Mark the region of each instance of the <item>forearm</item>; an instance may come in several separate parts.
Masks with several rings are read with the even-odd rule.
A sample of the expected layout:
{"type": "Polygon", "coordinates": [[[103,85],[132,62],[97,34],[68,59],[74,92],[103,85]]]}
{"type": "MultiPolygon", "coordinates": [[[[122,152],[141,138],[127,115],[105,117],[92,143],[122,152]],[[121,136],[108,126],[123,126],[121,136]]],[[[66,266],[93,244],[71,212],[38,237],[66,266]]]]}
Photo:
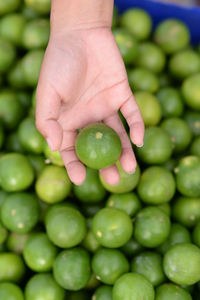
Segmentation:
{"type": "Polygon", "coordinates": [[[102,27],[111,27],[112,22],[113,4],[113,0],[52,0],[51,17],[51,32],[60,32],[81,29],[95,28],[102,27]]]}

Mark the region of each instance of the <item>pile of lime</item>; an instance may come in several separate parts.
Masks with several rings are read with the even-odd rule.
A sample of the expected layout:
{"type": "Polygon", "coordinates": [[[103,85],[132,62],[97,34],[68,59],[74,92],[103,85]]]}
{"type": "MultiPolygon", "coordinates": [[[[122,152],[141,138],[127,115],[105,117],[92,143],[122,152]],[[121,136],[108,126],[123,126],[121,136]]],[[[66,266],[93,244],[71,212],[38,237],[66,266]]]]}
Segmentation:
{"type": "MultiPolygon", "coordinates": [[[[138,163],[136,170],[133,174],[126,173],[119,164],[122,148],[120,139],[115,131],[102,123],[93,124],[80,130],[76,143],[76,151],[79,158],[86,166],[86,180],[79,186],[71,183],[59,152],[52,152],[35,126],[35,92],[42,59],[49,37],[49,22],[50,0],[0,0],[0,184],[0,300],[7,300],[168,300],[199,300],[200,288],[200,53],[190,42],[190,33],[185,24],[178,20],[168,19],[162,22],[152,32],[152,20],[148,13],[138,8],[129,9],[119,16],[115,7],[112,30],[127,69],[128,78],[143,117],[146,128],[143,148],[134,148],[138,163]],[[115,185],[109,185],[99,173],[99,169],[106,168],[115,163],[120,175],[120,181],[115,185]]],[[[127,125],[121,114],[120,116],[129,134],[127,125]]]]}

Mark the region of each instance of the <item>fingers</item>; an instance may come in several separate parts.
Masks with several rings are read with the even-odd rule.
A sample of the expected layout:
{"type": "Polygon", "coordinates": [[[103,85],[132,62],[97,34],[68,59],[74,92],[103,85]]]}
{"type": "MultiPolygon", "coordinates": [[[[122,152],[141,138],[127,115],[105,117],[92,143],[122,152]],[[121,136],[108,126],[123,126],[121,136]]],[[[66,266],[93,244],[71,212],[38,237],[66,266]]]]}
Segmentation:
{"type": "Polygon", "coordinates": [[[144,124],[141,113],[133,96],[132,96],[121,106],[120,110],[123,115],[125,118],[129,126],[130,130],[130,136],[132,141],[136,146],[140,147],[143,145],[144,131],[144,124]]]}
{"type": "Polygon", "coordinates": [[[112,128],[116,131],[120,138],[122,145],[122,151],[121,155],[120,160],[119,160],[122,167],[127,173],[132,173],[135,171],[136,167],[136,162],[135,155],[134,155],[130,141],[123,125],[117,113],[116,113],[111,116],[105,119],[104,118],[104,123],[112,128]]]}
{"type": "Polygon", "coordinates": [[[62,140],[62,129],[60,125],[57,121],[58,115],[59,115],[60,105],[60,99],[59,97],[53,89],[49,87],[45,88],[43,84],[42,88],[40,84],[39,83],[37,90],[36,96],[37,100],[36,105],[36,124],[37,128],[45,138],[52,152],[53,151],[58,150],[60,147],[62,140]]]}
{"type": "Polygon", "coordinates": [[[119,173],[116,166],[114,164],[113,166],[106,168],[100,170],[100,172],[103,178],[107,183],[111,185],[115,185],[119,182],[120,178],[119,173]]]}

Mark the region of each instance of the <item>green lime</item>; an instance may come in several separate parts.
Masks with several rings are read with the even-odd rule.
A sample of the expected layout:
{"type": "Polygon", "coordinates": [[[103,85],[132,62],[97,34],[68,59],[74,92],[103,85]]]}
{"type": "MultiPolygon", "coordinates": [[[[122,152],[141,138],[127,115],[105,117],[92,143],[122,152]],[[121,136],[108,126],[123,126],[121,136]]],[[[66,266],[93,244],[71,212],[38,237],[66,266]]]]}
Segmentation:
{"type": "Polygon", "coordinates": [[[43,151],[43,147],[44,139],[37,129],[35,124],[35,120],[33,118],[29,117],[27,118],[25,118],[20,124],[17,131],[20,143],[25,150],[35,154],[41,154],[43,151]]]}
{"type": "Polygon", "coordinates": [[[177,188],[180,193],[185,196],[192,197],[199,197],[200,195],[200,179],[199,175],[200,171],[200,157],[194,156],[187,156],[183,158],[182,158],[179,163],[176,169],[175,168],[176,178],[177,188]]]}
{"type": "Polygon", "coordinates": [[[8,14],[13,12],[17,10],[20,6],[22,2],[22,0],[10,0],[4,1],[6,0],[0,0],[0,15],[8,14]]]}
{"type": "Polygon", "coordinates": [[[38,80],[40,69],[42,62],[44,54],[44,50],[40,49],[35,49],[37,50],[31,50],[26,53],[22,59],[22,68],[24,75],[25,81],[26,79],[26,84],[31,87],[36,87],[38,80]]]}
{"type": "Polygon", "coordinates": [[[93,273],[92,273],[88,282],[85,288],[85,290],[93,290],[99,286],[100,284],[99,280],[97,279],[95,274],[93,273]]]}
{"type": "Polygon", "coordinates": [[[140,148],[137,148],[137,153],[140,159],[144,162],[148,164],[160,164],[166,162],[170,157],[172,153],[172,142],[170,137],[168,133],[163,129],[159,127],[153,126],[155,127],[150,127],[146,129],[144,137],[144,146],[140,148]]]}
{"type": "Polygon", "coordinates": [[[28,300],[64,300],[65,298],[65,292],[63,288],[59,286],[51,274],[47,273],[42,273],[44,274],[37,274],[31,277],[26,285],[25,290],[25,299],[28,300]]]}
{"type": "Polygon", "coordinates": [[[143,246],[136,241],[134,237],[130,237],[132,238],[128,240],[128,242],[121,247],[121,250],[126,256],[131,258],[139,253],[141,253],[143,250],[143,246]]]}
{"type": "Polygon", "coordinates": [[[19,101],[22,105],[24,109],[24,115],[26,114],[31,107],[31,96],[29,92],[30,91],[26,91],[20,90],[18,91],[17,92],[17,97],[19,101]]]}
{"type": "Polygon", "coordinates": [[[50,241],[45,233],[39,232],[38,233],[32,234],[29,238],[23,250],[23,255],[26,265],[32,270],[36,272],[45,272],[50,271],[53,265],[53,263],[57,254],[57,249],[50,241]]]}
{"type": "Polygon", "coordinates": [[[0,119],[5,128],[11,130],[11,129],[15,129],[21,120],[23,116],[23,107],[18,98],[15,92],[14,92],[10,90],[1,90],[0,95],[0,119]]]}
{"type": "Polygon", "coordinates": [[[137,8],[130,8],[122,14],[121,19],[121,25],[134,35],[138,40],[142,40],[147,39],[150,35],[152,27],[152,21],[150,15],[145,11],[141,9],[137,8]]]}
{"type": "Polygon", "coordinates": [[[95,291],[93,295],[91,300],[112,300],[112,287],[104,285],[101,286],[97,289],[95,291]]]}
{"type": "Polygon", "coordinates": [[[3,155],[0,159],[0,180],[1,186],[5,191],[12,192],[21,191],[27,189],[32,183],[34,179],[34,172],[32,167],[28,160],[24,155],[17,153],[10,153],[3,155]]]}
{"type": "Polygon", "coordinates": [[[174,19],[167,19],[163,21],[157,26],[157,27],[154,33],[154,39],[157,44],[161,47],[166,54],[172,54],[184,48],[189,44],[190,38],[190,34],[188,29],[184,23],[178,20],[174,19]]]}
{"type": "Polygon", "coordinates": [[[79,244],[84,238],[86,234],[86,223],[84,218],[79,211],[71,207],[57,206],[52,206],[48,212],[46,218],[46,228],[47,234],[50,240],[56,245],[62,248],[70,248],[75,246],[79,244]]]}
{"type": "Polygon", "coordinates": [[[162,116],[166,118],[169,117],[179,117],[182,115],[184,106],[181,94],[178,90],[172,87],[165,87],[161,89],[160,89],[157,94],[157,98],[159,101],[161,106],[162,112],[162,116]]]}
{"type": "Polygon", "coordinates": [[[197,136],[200,135],[200,113],[198,112],[192,111],[188,111],[186,112],[185,113],[184,118],[191,130],[193,134],[193,135],[197,136]]]}
{"type": "Polygon", "coordinates": [[[159,205],[156,206],[164,212],[170,217],[171,213],[171,207],[169,203],[163,203],[159,205]]]}
{"type": "Polygon", "coordinates": [[[159,285],[165,281],[165,277],[162,266],[162,259],[161,255],[155,252],[146,251],[139,254],[132,259],[131,264],[131,271],[142,275],[151,282],[153,286],[155,286],[159,285]]]}
{"type": "Polygon", "coordinates": [[[21,45],[22,40],[21,42],[22,33],[24,29],[26,22],[26,21],[23,15],[19,13],[15,13],[11,14],[8,14],[1,18],[0,25],[0,36],[4,38],[12,43],[16,45],[21,45]]]}
{"type": "Polygon", "coordinates": [[[200,137],[196,137],[193,141],[190,147],[190,154],[196,156],[200,156],[200,137]]]}
{"type": "Polygon", "coordinates": [[[7,249],[12,252],[19,254],[21,254],[29,237],[29,234],[26,233],[24,234],[21,233],[21,234],[13,232],[11,232],[8,236],[6,243],[7,249]]]}
{"type": "Polygon", "coordinates": [[[11,68],[7,75],[7,79],[10,85],[15,88],[24,88],[25,85],[26,87],[26,83],[24,75],[22,68],[22,63],[20,59],[19,61],[17,61],[15,65],[11,68]]]}
{"type": "Polygon", "coordinates": [[[50,20],[42,18],[44,19],[35,19],[28,22],[27,23],[24,29],[22,38],[22,42],[25,48],[28,49],[41,48],[45,48],[47,45],[49,39],[49,35],[50,27],[49,21],[50,20]]]}
{"type": "Polygon", "coordinates": [[[158,90],[159,86],[158,76],[151,71],[145,68],[140,68],[142,67],[138,68],[135,68],[129,71],[128,73],[128,77],[129,83],[133,91],[145,91],[150,93],[154,93],[158,90]]]}
{"type": "Polygon", "coordinates": [[[173,223],[171,226],[170,232],[168,237],[163,244],[160,245],[157,250],[161,253],[164,254],[173,246],[176,244],[185,243],[190,243],[191,241],[190,233],[188,229],[180,224],[178,223],[173,223]]]}
{"type": "Polygon", "coordinates": [[[190,243],[181,243],[183,244],[179,244],[175,245],[168,250],[165,255],[163,263],[164,271],[167,277],[173,282],[177,284],[181,284],[190,285],[194,284],[200,280],[200,267],[199,269],[200,261],[200,249],[196,246],[190,243]]]}
{"type": "Polygon", "coordinates": [[[182,224],[187,227],[192,227],[196,225],[200,219],[200,200],[199,198],[195,198],[179,197],[180,198],[176,199],[173,205],[172,209],[173,217],[176,221],[181,223],[182,224]]]}
{"type": "Polygon", "coordinates": [[[132,234],[133,230],[133,226],[132,222],[130,218],[126,213],[121,210],[114,208],[102,208],[94,217],[92,223],[92,230],[97,241],[103,246],[109,248],[117,248],[123,246],[130,238],[132,234]]]}
{"type": "Polygon", "coordinates": [[[192,75],[187,78],[183,81],[182,88],[182,92],[184,99],[186,105],[191,108],[198,111],[200,110],[200,73],[199,73],[192,75]]]}
{"type": "Polygon", "coordinates": [[[94,253],[100,248],[100,244],[99,243],[96,239],[91,229],[90,228],[87,232],[87,233],[82,243],[82,246],[87,250],[90,252],[94,253]]]}
{"type": "Polygon", "coordinates": [[[94,203],[103,201],[106,195],[106,191],[104,187],[102,185],[99,178],[99,174],[97,170],[91,169],[87,167],[86,170],[86,178],[84,182],[80,185],[73,185],[73,191],[77,199],[84,203],[94,203]]]}
{"type": "MultiPolygon", "coordinates": [[[[9,69],[12,65],[14,62],[16,58],[16,50],[14,46],[8,41],[7,40],[0,37],[0,74],[3,73],[4,73],[9,70],[9,69]]],[[[3,0],[0,0],[1,1],[3,0]]]]}
{"type": "Polygon", "coordinates": [[[46,141],[44,139],[43,144],[43,150],[44,154],[47,159],[48,160],[53,164],[59,166],[64,166],[64,164],[61,156],[59,151],[58,150],[56,151],[51,151],[46,141]]]}
{"type": "Polygon", "coordinates": [[[145,126],[152,126],[156,125],[160,122],[162,115],[162,113],[161,106],[156,97],[152,94],[148,92],[144,92],[140,91],[142,92],[136,92],[135,91],[134,96],[139,108],[142,115],[145,126]]]}
{"type": "Polygon", "coordinates": [[[1,222],[0,220],[0,245],[2,245],[6,240],[8,236],[8,232],[6,228],[5,228],[1,222]]]}
{"type": "Polygon", "coordinates": [[[71,189],[71,183],[69,179],[68,175],[64,167],[62,167],[50,165],[51,166],[46,166],[42,171],[36,182],[35,189],[36,187],[36,192],[39,198],[43,200],[44,202],[52,204],[55,203],[63,201],[69,194],[71,189]]]}
{"type": "Polygon", "coordinates": [[[135,172],[131,174],[125,172],[122,168],[119,162],[116,163],[116,164],[118,171],[120,175],[120,179],[118,183],[115,185],[111,185],[106,182],[105,181],[101,175],[100,176],[100,180],[105,189],[112,193],[119,193],[119,194],[123,193],[127,193],[133,190],[137,185],[139,181],[140,175],[140,169],[138,165],[137,166],[135,172]]]}
{"type": "Polygon", "coordinates": [[[84,203],[81,208],[81,209],[83,213],[86,217],[94,217],[92,216],[96,215],[96,213],[104,207],[104,203],[100,202],[102,203],[88,203],[90,204],[84,203]]]}
{"type": "Polygon", "coordinates": [[[141,245],[145,247],[152,248],[156,247],[163,243],[167,238],[170,232],[170,220],[169,218],[163,211],[156,207],[150,206],[144,208],[140,211],[136,217],[135,228],[135,230],[134,235],[136,239],[141,245]]]}
{"type": "Polygon", "coordinates": [[[164,69],[166,61],[166,58],[164,53],[159,46],[156,45],[151,42],[144,42],[139,45],[139,54],[137,57],[136,64],[137,66],[146,68],[153,72],[158,73],[160,73],[164,69]]]}
{"type": "Polygon", "coordinates": [[[130,193],[116,194],[111,194],[108,198],[107,200],[106,207],[111,207],[123,210],[126,213],[130,216],[132,217],[133,216],[141,209],[141,203],[137,195],[133,192],[128,192],[130,193]]]}
{"type": "Polygon", "coordinates": [[[39,207],[37,198],[34,195],[26,193],[12,193],[7,196],[2,205],[1,210],[1,219],[6,228],[7,228],[11,231],[21,233],[25,233],[30,232],[35,225],[37,224],[39,217],[39,207]]]}
{"type": "Polygon", "coordinates": [[[122,28],[116,28],[113,30],[113,34],[116,42],[118,46],[123,59],[125,64],[129,64],[134,62],[137,58],[138,52],[138,43],[131,33],[126,30],[122,28]]]}
{"type": "Polygon", "coordinates": [[[200,221],[199,224],[198,222],[194,228],[192,235],[193,239],[193,241],[200,249],[200,221]]]}
{"type": "Polygon", "coordinates": [[[3,190],[0,190],[0,209],[1,211],[1,207],[4,201],[8,195],[8,193],[3,190]]]}
{"type": "Polygon", "coordinates": [[[112,165],[116,163],[119,158],[121,154],[121,150],[122,148],[120,139],[116,132],[113,129],[102,123],[94,123],[96,124],[91,124],[82,129],[79,133],[77,137],[75,147],[78,158],[86,165],[91,168],[98,169],[105,168],[112,165]]]}
{"type": "MultiPolygon", "coordinates": [[[[51,0],[25,0],[25,4],[28,5],[26,6],[32,9],[38,13],[41,14],[48,14],[50,12],[51,4],[51,0]]],[[[49,300],[51,300],[50,298],[49,300]]]]}
{"type": "Polygon", "coordinates": [[[165,119],[162,123],[161,126],[171,137],[171,138],[173,145],[173,149],[174,153],[179,153],[186,149],[189,145],[191,141],[192,137],[192,133],[189,127],[185,121],[179,118],[167,118],[169,119],[165,119]]]}
{"type": "Polygon", "coordinates": [[[171,158],[165,162],[162,166],[168,170],[168,171],[173,172],[176,167],[178,163],[177,159],[173,158],[171,158]]]}
{"type": "Polygon", "coordinates": [[[170,75],[165,72],[166,73],[163,73],[159,74],[159,79],[158,77],[159,81],[159,84],[160,88],[170,87],[172,83],[172,79],[171,79],[170,75]]]}
{"type": "Polygon", "coordinates": [[[169,70],[172,75],[177,78],[182,80],[183,79],[191,75],[200,71],[200,58],[198,54],[198,53],[193,50],[189,49],[186,49],[174,54],[170,59],[169,62],[169,70]]]}
{"type": "Polygon", "coordinates": [[[2,125],[0,125],[0,147],[1,149],[4,141],[4,133],[2,125]]]}
{"type": "Polygon", "coordinates": [[[128,299],[133,300],[131,299],[138,300],[142,299],[149,300],[154,300],[154,292],[153,285],[142,275],[135,273],[128,273],[123,275],[118,279],[114,285],[112,294],[113,298],[113,300],[121,300],[128,299]]]}
{"type": "Polygon", "coordinates": [[[92,269],[98,280],[99,280],[105,284],[113,285],[119,277],[123,274],[128,272],[129,270],[129,263],[123,253],[116,249],[112,249],[100,248],[94,255],[92,259],[92,269]]]}
{"type": "Polygon", "coordinates": [[[156,293],[155,300],[192,300],[192,298],[190,294],[185,290],[179,286],[175,285],[171,283],[166,283],[160,286],[156,289],[156,293]]]}
{"type": "Polygon", "coordinates": [[[53,272],[55,280],[57,281],[59,285],[68,290],[75,291],[79,290],[85,287],[87,284],[90,278],[91,273],[90,266],[90,258],[88,252],[81,248],[77,247],[67,250],[65,250],[59,253],[59,254],[55,260],[53,268],[53,272]]]}
{"type": "Polygon", "coordinates": [[[154,205],[161,204],[167,202],[169,202],[173,197],[175,193],[176,187],[175,179],[174,178],[171,172],[167,170],[163,167],[157,166],[152,166],[148,168],[142,173],[138,187],[138,194],[141,200],[145,203],[154,205]]]}
{"type": "Polygon", "coordinates": [[[4,252],[5,253],[0,253],[0,282],[6,281],[13,282],[17,282],[21,281],[24,276],[25,272],[25,266],[21,257],[18,255],[14,253],[4,252]]]}
{"type": "Polygon", "coordinates": [[[36,155],[32,154],[28,154],[30,155],[27,155],[27,157],[35,172],[36,177],[39,177],[40,174],[45,167],[45,160],[43,156],[36,155]]]}
{"type": "Polygon", "coordinates": [[[5,300],[24,300],[23,292],[22,291],[20,287],[12,283],[4,282],[5,283],[0,283],[0,299],[5,300]]]}

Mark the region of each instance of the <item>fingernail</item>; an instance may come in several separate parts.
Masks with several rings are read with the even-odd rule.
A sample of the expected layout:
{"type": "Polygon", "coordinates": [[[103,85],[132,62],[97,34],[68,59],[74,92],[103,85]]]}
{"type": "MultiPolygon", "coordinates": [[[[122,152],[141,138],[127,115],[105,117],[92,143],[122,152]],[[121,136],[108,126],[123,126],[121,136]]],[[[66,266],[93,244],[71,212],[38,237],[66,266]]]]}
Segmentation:
{"type": "Polygon", "coordinates": [[[129,173],[130,175],[135,173],[136,169],[132,170],[134,171],[128,172],[127,171],[128,175],[129,173]]]}
{"type": "Polygon", "coordinates": [[[46,140],[49,147],[52,152],[53,150],[53,144],[49,138],[46,139],[46,140]]]}
{"type": "Polygon", "coordinates": [[[143,143],[139,145],[135,145],[140,148],[143,147],[144,144],[143,143]]]}

